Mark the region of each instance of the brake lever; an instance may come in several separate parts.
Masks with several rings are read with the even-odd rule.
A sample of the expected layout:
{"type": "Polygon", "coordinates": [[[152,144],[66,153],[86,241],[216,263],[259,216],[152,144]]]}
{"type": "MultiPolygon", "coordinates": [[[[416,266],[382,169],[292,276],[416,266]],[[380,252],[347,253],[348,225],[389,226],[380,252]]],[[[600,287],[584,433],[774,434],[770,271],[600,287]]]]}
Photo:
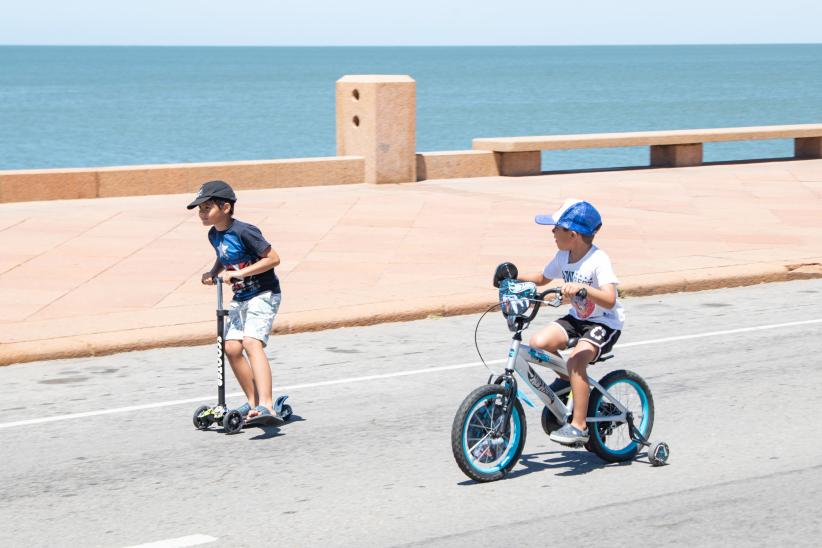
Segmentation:
{"type": "Polygon", "coordinates": [[[561,295],[556,295],[552,300],[548,301],[543,301],[550,306],[554,307],[558,307],[562,305],[562,299],[561,295]]]}

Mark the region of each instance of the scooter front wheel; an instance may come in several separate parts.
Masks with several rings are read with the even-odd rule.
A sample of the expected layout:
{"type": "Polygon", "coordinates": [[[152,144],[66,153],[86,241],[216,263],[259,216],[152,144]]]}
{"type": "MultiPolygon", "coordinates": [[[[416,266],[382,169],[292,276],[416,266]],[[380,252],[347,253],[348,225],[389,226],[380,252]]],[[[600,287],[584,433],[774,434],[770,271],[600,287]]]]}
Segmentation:
{"type": "Polygon", "coordinates": [[[200,430],[207,430],[211,423],[210,417],[204,416],[202,415],[210,408],[204,405],[197,408],[193,416],[193,423],[196,428],[200,430]]]}
{"type": "Polygon", "coordinates": [[[223,426],[227,434],[235,434],[241,430],[243,426],[244,420],[240,412],[236,410],[228,411],[223,418],[223,426]]]}
{"type": "Polygon", "coordinates": [[[498,385],[484,385],[471,392],[460,405],[453,422],[451,438],[452,451],[459,468],[470,478],[480,482],[496,481],[503,478],[518,461],[524,447],[526,435],[526,420],[521,404],[515,397],[507,401],[505,387],[498,385]],[[512,407],[507,429],[503,434],[504,408],[506,403],[512,407]]]}

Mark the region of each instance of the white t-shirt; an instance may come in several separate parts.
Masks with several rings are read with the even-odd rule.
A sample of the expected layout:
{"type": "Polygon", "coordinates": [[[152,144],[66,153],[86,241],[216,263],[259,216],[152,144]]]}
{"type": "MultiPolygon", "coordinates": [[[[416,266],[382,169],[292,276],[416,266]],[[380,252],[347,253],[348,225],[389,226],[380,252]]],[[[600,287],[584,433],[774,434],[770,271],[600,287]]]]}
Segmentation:
{"type": "MultiPolygon", "coordinates": [[[[586,284],[597,289],[608,284],[618,285],[618,280],[614,272],[609,258],[606,253],[593,245],[586,255],[575,263],[568,263],[570,251],[558,251],[552,261],[544,268],[543,274],[546,279],[560,279],[565,282],[586,284]]],[[[611,328],[621,330],[624,322],[624,311],[617,298],[613,308],[607,309],[596,304],[589,299],[573,298],[570,314],[577,319],[599,323],[611,328]]]]}

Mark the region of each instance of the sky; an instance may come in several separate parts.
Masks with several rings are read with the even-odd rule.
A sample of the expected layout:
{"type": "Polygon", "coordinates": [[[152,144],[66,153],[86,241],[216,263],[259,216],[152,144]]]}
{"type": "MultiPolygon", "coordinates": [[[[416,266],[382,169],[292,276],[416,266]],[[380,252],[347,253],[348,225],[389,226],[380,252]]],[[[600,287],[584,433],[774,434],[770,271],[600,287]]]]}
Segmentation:
{"type": "Polygon", "coordinates": [[[822,0],[583,0],[471,0],[193,0],[0,0],[0,45],[289,45],[293,46],[422,45],[544,45],[808,43],[822,43],[822,0]]]}

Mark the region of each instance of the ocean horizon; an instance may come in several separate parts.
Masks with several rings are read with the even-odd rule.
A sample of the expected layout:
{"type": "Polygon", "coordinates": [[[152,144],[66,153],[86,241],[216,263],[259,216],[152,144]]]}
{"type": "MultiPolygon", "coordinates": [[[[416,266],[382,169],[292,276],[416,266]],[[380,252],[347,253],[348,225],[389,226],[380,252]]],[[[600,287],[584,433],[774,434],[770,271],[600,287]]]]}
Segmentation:
{"type": "MultiPolygon", "coordinates": [[[[738,45],[575,46],[56,46],[0,46],[0,169],[34,169],[298,158],[335,155],[335,81],[346,74],[408,74],[417,82],[417,151],[471,149],[471,138],[484,137],[747,126],[822,122],[822,44],[742,44],[738,45]]],[[[647,147],[544,152],[543,169],[555,170],[648,165],[647,147]]],[[[791,140],[705,144],[705,161],[792,156],[791,140]]]]}

